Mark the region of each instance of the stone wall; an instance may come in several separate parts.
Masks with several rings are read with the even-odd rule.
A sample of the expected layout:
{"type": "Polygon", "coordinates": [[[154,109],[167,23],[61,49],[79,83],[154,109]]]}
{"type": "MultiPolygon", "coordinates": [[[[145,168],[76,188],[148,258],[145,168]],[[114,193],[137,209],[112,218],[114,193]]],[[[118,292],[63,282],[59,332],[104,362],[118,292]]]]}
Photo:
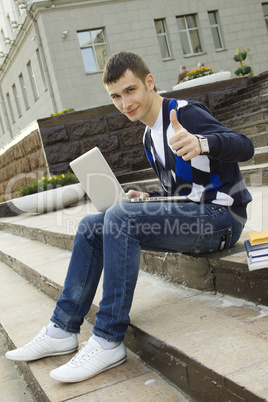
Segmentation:
{"type": "MultiPolygon", "coordinates": [[[[17,196],[17,188],[45,175],[66,173],[70,171],[69,162],[93,147],[98,146],[103,153],[106,159],[117,176],[150,167],[144,152],[142,140],[145,126],[139,122],[132,122],[118,111],[113,105],[100,107],[37,120],[37,128],[1,153],[0,168],[0,202],[6,201],[17,196]]],[[[245,77],[240,79],[233,79],[203,86],[165,93],[164,96],[204,102],[212,111],[217,104],[234,96],[239,90],[251,84],[251,80],[245,77]]]]}
{"type": "Polygon", "coordinates": [[[114,106],[108,106],[79,112],[74,112],[67,115],[58,116],[48,119],[43,119],[38,121],[41,135],[50,171],[54,174],[65,173],[70,170],[69,162],[95,146],[98,146],[116,175],[133,170],[141,169],[149,166],[145,156],[142,141],[143,134],[145,126],[139,122],[133,123],[126,117],[117,111],[114,106]]]}
{"type": "MultiPolygon", "coordinates": [[[[99,147],[115,173],[117,175],[149,167],[149,164],[145,156],[142,140],[145,126],[139,122],[133,123],[128,118],[123,115],[112,105],[106,106],[54,117],[38,120],[41,135],[50,171],[54,174],[64,173],[69,170],[69,162],[83,153],[95,146],[99,147]]],[[[240,79],[233,79],[203,86],[165,93],[164,96],[170,98],[174,97],[183,99],[200,101],[205,103],[212,111],[216,104],[234,96],[239,89],[246,87],[250,83],[248,78],[242,78],[240,79]]]]}
{"type": "Polygon", "coordinates": [[[31,132],[20,141],[9,147],[0,157],[0,203],[11,199],[17,197],[17,192],[19,187],[30,183],[35,179],[40,177],[40,178],[48,173],[46,165],[45,155],[43,151],[38,130],[38,128],[31,132]]]}

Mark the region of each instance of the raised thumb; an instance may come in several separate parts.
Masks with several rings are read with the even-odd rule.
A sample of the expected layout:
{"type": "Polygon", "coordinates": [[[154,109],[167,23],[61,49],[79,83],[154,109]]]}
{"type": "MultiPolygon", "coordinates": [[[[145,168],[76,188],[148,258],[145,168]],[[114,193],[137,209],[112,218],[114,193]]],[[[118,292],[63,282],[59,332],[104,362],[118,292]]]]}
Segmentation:
{"type": "Polygon", "coordinates": [[[170,120],[174,129],[175,130],[181,128],[181,125],[178,120],[177,113],[175,109],[172,109],[170,113],[170,120]]]}

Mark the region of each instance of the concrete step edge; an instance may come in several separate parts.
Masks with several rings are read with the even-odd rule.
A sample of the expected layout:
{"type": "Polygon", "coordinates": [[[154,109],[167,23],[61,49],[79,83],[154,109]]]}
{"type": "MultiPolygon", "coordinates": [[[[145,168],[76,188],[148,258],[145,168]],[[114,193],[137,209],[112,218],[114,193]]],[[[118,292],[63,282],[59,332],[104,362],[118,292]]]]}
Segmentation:
{"type": "Polygon", "coordinates": [[[267,97],[267,84],[265,87],[261,87],[261,89],[253,90],[251,89],[244,92],[246,93],[242,93],[239,91],[230,99],[221,102],[212,109],[216,111],[224,109],[223,110],[231,108],[236,107],[236,105],[245,103],[246,102],[250,99],[256,100],[262,102],[262,99],[259,99],[260,97],[265,98],[267,97]]]}
{"type": "MultiPolygon", "coordinates": [[[[267,270],[257,271],[249,273],[246,261],[243,242],[247,237],[247,231],[258,230],[267,227],[265,211],[267,187],[256,187],[248,188],[253,197],[253,202],[249,205],[248,214],[248,221],[239,241],[231,250],[221,251],[219,255],[212,253],[207,260],[205,255],[189,258],[190,264],[185,255],[165,254],[158,253],[154,255],[148,252],[142,251],[143,262],[142,269],[165,277],[172,282],[199,289],[214,289],[213,284],[217,283],[218,290],[223,293],[260,303],[267,304],[267,294],[265,290],[267,270]],[[189,267],[189,271],[183,271],[184,265],[189,267]],[[231,285],[226,287],[226,283],[231,285]]],[[[0,220],[0,230],[22,237],[37,240],[64,250],[71,250],[75,233],[80,219],[89,213],[93,213],[91,202],[78,206],[48,214],[38,215],[27,214],[20,216],[0,220]],[[67,223],[71,220],[71,226],[67,223]]],[[[254,171],[250,170],[246,180],[256,182],[266,175],[267,169],[254,171]]]]}
{"type": "MultiPolygon", "coordinates": [[[[171,282],[203,290],[209,290],[216,291],[213,285],[215,278],[208,268],[207,261],[213,265],[219,265],[222,259],[226,265],[225,258],[227,255],[230,263],[236,265],[236,270],[240,275],[247,270],[246,260],[242,258],[242,263],[237,264],[237,253],[244,251],[243,240],[241,240],[236,246],[226,252],[214,253],[208,256],[204,255],[196,257],[180,254],[161,253],[142,251],[141,268],[145,271],[160,275],[170,280],[171,282]],[[164,263],[161,270],[157,269],[157,265],[152,260],[162,259],[162,256],[174,266],[186,264],[188,266],[188,261],[191,261],[192,267],[196,267],[198,273],[199,267],[204,266],[204,271],[202,268],[199,276],[203,279],[201,286],[187,278],[186,272],[181,279],[178,275],[173,275],[170,266],[165,273],[164,263]],[[232,254],[234,254],[234,261],[232,261],[232,254]]],[[[9,222],[0,222],[0,230],[15,236],[40,242],[46,245],[59,248],[63,250],[72,251],[74,235],[63,234],[42,229],[30,227],[15,223],[9,222]]],[[[42,278],[31,271],[28,272],[28,268],[22,265],[22,267],[25,271],[24,277],[29,280],[39,281],[43,282],[42,278]]],[[[55,284],[47,283],[51,289],[49,295],[56,300],[60,291],[55,284]]],[[[9,265],[12,264],[12,257],[4,254],[0,252],[0,259],[9,265]]],[[[230,264],[230,273],[235,272],[234,268],[230,264]]],[[[228,270],[228,262],[225,268],[228,270]]]]}
{"type": "Polygon", "coordinates": [[[265,118],[265,114],[268,113],[267,111],[261,110],[260,111],[256,113],[252,113],[248,115],[244,114],[238,115],[240,116],[227,117],[215,116],[219,121],[228,127],[234,129],[234,127],[238,127],[242,128],[248,125],[250,126],[262,124],[265,124],[267,119],[265,118]],[[254,123],[257,122],[257,124],[254,123]]]}
{"type": "MultiPolygon", "coordinates": [[[[151,334],[147,332],[136,324],[131,323],[125,341],[127,347],[135,353],[139,354],[143,360],[149,364],[163,375],[176,386],[186,392],[190,392],[185,384],[185,380],[181,382],[181,376],[176,375],[177,369],[185,371],[186,378],[189,371],[194,372],[198,383],[203,383],[205,378],[208,383],[206,392],[210,394],[215,392],[215,384],[217,384],[217,391],[223,393],[223,398],[228,398],[230,392],[233,393],[243,401],[253,400],[260,401],[264,400],[256,394],[245,387],[232,381],[221,374],[212,370],[211,368],[205,366],[190,356],[168,344],[151,334]]],[[[26,270],[26,279],[28,280],[29,267],[25,267],[19,263],[18,273],[23,276],[24,271],[26,270]]],[[[9,258],[7,262],[11,263],[10,266],[17,271],[15,266],[18,261],[13,258],[9,258]]],[[[45,282],[48,287],[54,281],[44,276],[39,278],[45,282]]],[[[85,318],[91,323],[95,320],[91,312],[91,316],[85,318]]],[[[46,294],[46,289],[42,287],[42,291],[46,294]]],[[[199,396],[204,395],[203,388],[199,396]]],[[[58,283],[59,291],[61,286],[58,283]]],[[[50,297],[50,290],[47,295],[50,297]]]]}
{"type": "Polygon", "coordinates": [[[224,111],[214,111],[214,115],[218,118],[216,119],[229,121],[230,120],[244,118],[247,120],[251,118],[253,116],[259,115],[267,112],[267,107],[265,104],[264,108],[262,104],[253,107],[249,109],[245,107],[246,111],[239,111],[239,114],[234,111],[224,111]]]}
{"type": "Polygon", "coordinates": [[[240,169],[242,173],[246,171],[250,171],[254,172],[259,171],[263,169],[267,169],[268,167],[268,163],[260,163],[262,164],[250,165],[241,166],[240,169]]]}
{"type": "MultiPolygon", "coordinates": [[[[33,396],[35,401],[40,402],[51,402],[41,385],[37,380],[33,372],[27,363],[18,361],[15,363],[25,382],[29,388],[31,393],[33,396]]],[[[2,324],[0,321],[0,330],[8,346],[9,351],[17,347],[13,341],[9,333],[2,324]]],[[[5,391],[2,389],[2,395],[5,396],[5,391]]]]}
{"type": "MultiPolygon", "coordinates": [[[[141,269],[145,272],[149,272],[163,277],[173,284],[182,285],[199,290],[218,291],[224,294],[263,304],[268,306],[268,296],[266,290],[266,274],[268,280],[268,272],[253,271],[249,273],[246,258],[244,247],[244,241],[248,235],[244,232],[239,241],[233,248],[218,253],[204,254],[199,256],[195,256],[179,253],[170,253],[142,251],[141,258],[141,269]]],[[[29,228],[26,226],[14,223],[0,222],[0,229],[16,237],[25,238],[67,251],[71,251],[74,237],[70,235],[39,229],[29,228]]],[[[37,275],[22,264],[21,269],[24,269],[27,280],[35,281],[39,287],[44,285],[43,279],[39,274],[37,275]]],[[[49,290],[49,296],[57,300],[60,290],[55,283],[47,280],[46,285],[49,290]]],[[[12,264],[12,256],[7,256],[0,251],[0,259],[9,265],[12,264]]]]}
{"type": "Polygon", "coordinates": [[[233,97],[231,101],[226,101],[217,105],[212,109],[215,113],[219,111],[224,113],[226,112],[228,113],[231,109],[239,107],[243,107],[245,104],[249,104],[254,102],[255,101],[260,104],[265,103],[266,99],[267,100],[268,96],[267,92],[264,91],[261,93],[257,91],[253,93],[254,92],[250,91],[250,99],[249,101],[248,94],[243,94],[245,95],[241,96],[237,94],[233,97]]]}
{"type": "MultiPolygon", "coordinates": [[[[244,125],[234,126],[231,128],[234,130],[243,132],[244,130],[249,129],[252,127],[254,127],[268,124],[268,119],[261,119],[263,120],[259,120],[253,121],[254,122],[248,121],[249,122],[242,124],[244,125]]],[[[254,133],[257,135],[260,134],[264,134],[265,132],[264,130],[263,132],[258,133],[254,133]]]]}

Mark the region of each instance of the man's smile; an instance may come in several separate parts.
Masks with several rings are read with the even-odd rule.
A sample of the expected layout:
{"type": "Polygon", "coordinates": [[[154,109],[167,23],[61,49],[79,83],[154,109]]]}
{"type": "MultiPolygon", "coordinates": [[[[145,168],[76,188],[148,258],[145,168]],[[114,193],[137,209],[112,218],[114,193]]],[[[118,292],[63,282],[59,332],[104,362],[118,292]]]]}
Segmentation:
{"type": "Polygon", "coordinates": [[[136,113],[136,112],[139,108],[139,106],[134,109],[130,111],[126,111],[125,114],[130,115],[132,115],[136,113]]]}

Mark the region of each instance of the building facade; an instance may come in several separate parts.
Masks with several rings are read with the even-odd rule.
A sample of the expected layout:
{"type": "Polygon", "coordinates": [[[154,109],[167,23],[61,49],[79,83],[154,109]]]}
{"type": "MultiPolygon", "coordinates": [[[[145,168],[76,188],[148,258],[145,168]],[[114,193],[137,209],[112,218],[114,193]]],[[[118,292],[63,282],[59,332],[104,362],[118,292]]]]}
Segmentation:
{"type": "Polygon", "coordinates": [[[200,62],[216,71],[230,70],[233,77],[238,64],[232,59],[237,47],[250,48],[252,56],[251,65],[256,76],[268,69],[268,1],[254,0],[205,0],[201,2],[197,0],[186,1],[180,0],[63,0],[0,0],[0,148],[4,147],[33,121],[67,109],[83,110],[109,104],[111,102],[102,84],[102,69],[109,55],[121,50],[129,50],[141,54],[148,64],[155,78],[158,89],[170,91],[176,83],[181,64],[186,65],[188,70],[195,69],[200,62]]]}

